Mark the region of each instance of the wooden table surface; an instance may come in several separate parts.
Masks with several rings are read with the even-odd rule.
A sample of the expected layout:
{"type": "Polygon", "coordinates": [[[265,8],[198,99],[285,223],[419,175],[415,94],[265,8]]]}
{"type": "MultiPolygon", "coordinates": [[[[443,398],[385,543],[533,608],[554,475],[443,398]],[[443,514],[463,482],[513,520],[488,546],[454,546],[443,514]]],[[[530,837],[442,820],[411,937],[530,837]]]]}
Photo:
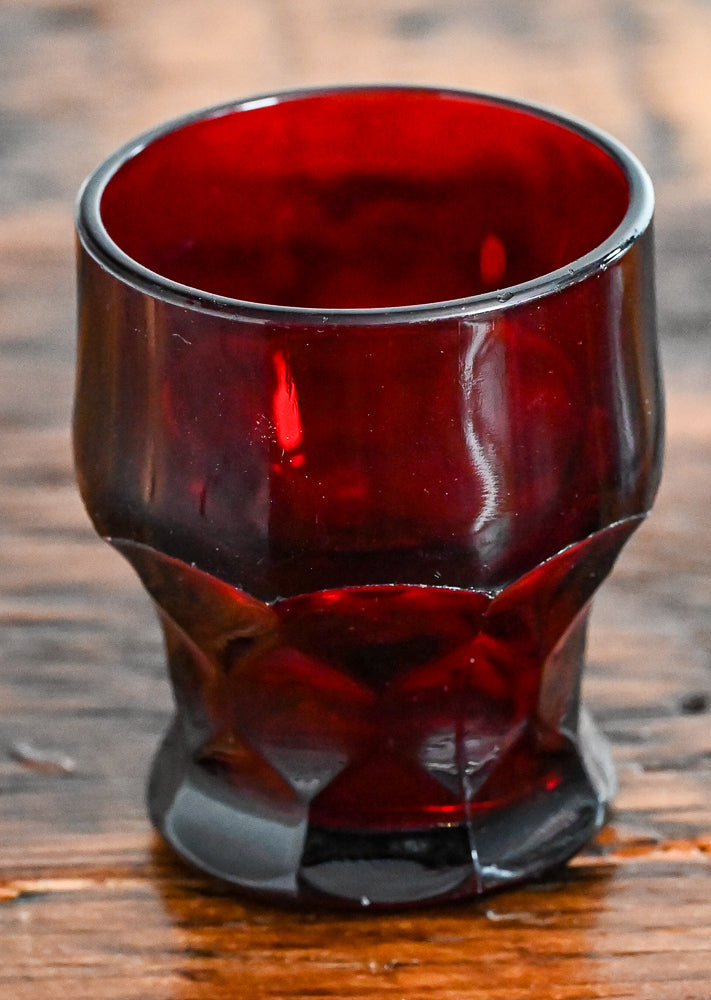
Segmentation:
{"type": "Polygon", "coordinates": [[[0,0],[0,650],[0,997],[21,1000],[66,997],[74,1000],[353,997],[460,1000],[624,998],[703,1000],[711,998],[711,216],[711,3],[703,0],[142,0],[0,0]],[[592,121],[623,139],[646,162],[657,186],[660,325],[668,389],[668,445],[665,478],[653,516],[636,535],[596,602],[586,696],[613,745],[621,786],[610,825],[568,869],[536,885],[447,909],[384,916],[293,913],[235,899],[186,870],[154,836],[144,815],[143,786],[149,760],[171,709],[160,639],[148,601],[124,563],[94,536],[74,490],[69,433],[74,357],[72,201],[83,175],[120,142],[169,116],[212,102],[296,85],[366,80],[414,81],[492,90],[548,103],[592,121]]]}

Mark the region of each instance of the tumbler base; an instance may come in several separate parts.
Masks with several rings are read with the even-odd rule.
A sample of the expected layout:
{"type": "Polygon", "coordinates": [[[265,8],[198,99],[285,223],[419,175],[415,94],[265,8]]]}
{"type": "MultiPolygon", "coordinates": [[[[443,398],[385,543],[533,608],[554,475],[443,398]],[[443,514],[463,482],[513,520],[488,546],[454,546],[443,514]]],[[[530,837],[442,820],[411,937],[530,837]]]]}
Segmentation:
{"type": "Polygon", "coordinates": [[[188,863],[249,893],[286,901],[335,907],[384,909],[438,903],[475,896],[538,876],[572,858],[601,827],[617,783],[607,744],[583,711],[576,740],[559,767],[560,780],[554,788],[542,788],[500,808],[483,809],[472,804],[466,822],[423,829],[387,830],[335,830],[311,825],[308,804],[295,797],[267,797],[254,790],[233,787],[195,761],[187,754],[177,725],[169,731],[154,761],[148,793],[151,820],[172,848],[188,863]]]}

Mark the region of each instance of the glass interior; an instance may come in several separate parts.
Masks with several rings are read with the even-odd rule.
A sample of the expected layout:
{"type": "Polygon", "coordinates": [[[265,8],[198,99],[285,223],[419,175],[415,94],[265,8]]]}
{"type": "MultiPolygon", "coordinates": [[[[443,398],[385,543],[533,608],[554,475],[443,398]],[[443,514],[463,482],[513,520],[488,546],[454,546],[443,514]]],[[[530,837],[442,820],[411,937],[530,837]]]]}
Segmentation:
{"type": "Polygon", "coordinates": [[[485,293],[533,279],[569,265],[601,244],[621,222],[629,203],[629,185],[620,164],[591,140],[554,120],[478,97],[424,90],[365,90],[301,95],[238,109],[186,125],[155,140],[117,169],[104,190],[99,211],[109,236],[129,257],[161,276],[205,292],[270,305],[324,309],[384,308],[446,301],[485,293]]]}

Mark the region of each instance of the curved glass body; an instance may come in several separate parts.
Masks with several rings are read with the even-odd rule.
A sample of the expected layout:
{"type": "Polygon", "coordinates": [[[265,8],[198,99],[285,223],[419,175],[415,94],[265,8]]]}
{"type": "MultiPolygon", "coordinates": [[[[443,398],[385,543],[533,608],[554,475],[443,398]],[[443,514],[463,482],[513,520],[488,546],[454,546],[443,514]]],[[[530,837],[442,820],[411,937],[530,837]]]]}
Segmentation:
{"type": "Polygon", "coordinates": [[[240,887],[277,896],[348,905],[388,906],[461,897],[530,876],[572,856],[599,826],[615,782],[605,749],[578,702],[586,617],[592,597],[624,543],[651,507],[660,475],[662,413],[654,314],[651,186],[639,163],[612,139],[547,111],[485,96],[414,88],[360,88],[289,94],[213,109],[156,130],[120,151],[87,180],[78,208],[80,320],[74,444],[81,492],[94,524],[132,563],[155,602],[164,630],[177,714],[153,767],[149,793],[151,818],[186,859],[240,887]]]}

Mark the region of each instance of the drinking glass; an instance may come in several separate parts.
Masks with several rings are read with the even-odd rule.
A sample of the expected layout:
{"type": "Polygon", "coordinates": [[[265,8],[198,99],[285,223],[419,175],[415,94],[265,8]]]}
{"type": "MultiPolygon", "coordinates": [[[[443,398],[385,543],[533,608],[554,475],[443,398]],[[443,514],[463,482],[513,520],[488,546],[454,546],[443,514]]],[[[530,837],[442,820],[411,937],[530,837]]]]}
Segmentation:
{"type": "Polygon", "coordinates": [[[209,109],[158,128],[120,149],[86,181],[78,205],[80,306],[75,445],[80,490],[96,530],[129,560],[152,598],[163,629],[176,712],[153,765],[148,794],[150,816],[167,841],[190,863],[247,891],[309,903],[387,907],[469,897],[540,873],[571,858],[600,827],[615,786],[609,753],[580,702],[586,624],[593,594],[652,505],[661,469],[662,406],[655,334],[651,183],[633,154],[594,128],[545,109],[487,95],[413,87],[361,87],[280,94],[209,109]]]}

